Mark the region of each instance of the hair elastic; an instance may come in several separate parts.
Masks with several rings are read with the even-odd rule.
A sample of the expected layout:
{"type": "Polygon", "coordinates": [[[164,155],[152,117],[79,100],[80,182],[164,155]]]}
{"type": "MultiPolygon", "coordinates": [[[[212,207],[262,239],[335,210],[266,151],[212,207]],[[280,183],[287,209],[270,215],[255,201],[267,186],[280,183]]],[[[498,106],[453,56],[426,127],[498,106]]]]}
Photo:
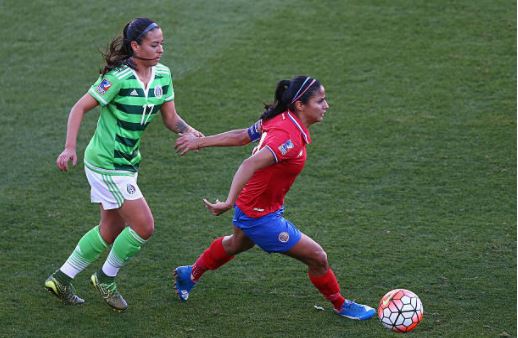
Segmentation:
{"type": "Polygon", "coordinates": [[[310,82],[308,86],[301,92],[301,91],[304,87],[304,85],[312,78],[308,77],[307,77],[299,89],[296,93],[290,104],[292,104],[297,101],[300,97],[302,97],[307,90],[311,87],[316,80],[314,79],[310,82]]]}

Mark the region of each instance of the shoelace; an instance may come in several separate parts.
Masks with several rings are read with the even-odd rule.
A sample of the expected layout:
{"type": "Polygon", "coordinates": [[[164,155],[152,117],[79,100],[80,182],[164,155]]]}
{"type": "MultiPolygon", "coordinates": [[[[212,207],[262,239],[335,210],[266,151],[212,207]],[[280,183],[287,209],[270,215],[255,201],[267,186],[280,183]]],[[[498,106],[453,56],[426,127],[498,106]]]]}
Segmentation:
{"type": "Polygon", "coordinates": [[[116,283],[114,282],[110,283],[99,283],[99,287],[101,290],[104,296],[107,297],[117,294],[117,292],[116,283]]]}
{"type": "Polygon", "coordinates": [[[78,297],[75,293],[75,288],[71,285],[65,286],[67,285],[63,286],[63,293],[65,294],[65,298],[70,301],[73,301],[77,299],[78,297]]]}
{"type": "Polygon", "coordinates": [[[349,301],[344,303],[344,306],[352,310],[357,311],[363,311],[364,309],[364,307],[363,306],[352,301],[349,301]]]}

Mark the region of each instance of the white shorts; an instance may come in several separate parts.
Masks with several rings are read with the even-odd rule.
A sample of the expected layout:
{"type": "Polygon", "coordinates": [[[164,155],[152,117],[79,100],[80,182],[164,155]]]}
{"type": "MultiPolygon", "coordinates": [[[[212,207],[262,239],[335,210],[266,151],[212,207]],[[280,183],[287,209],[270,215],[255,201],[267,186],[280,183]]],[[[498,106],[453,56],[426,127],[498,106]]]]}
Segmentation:
{"type": "Polygon", "coordinates": [[[137,174],[130,173],[126,175],[122,174],[117,176],[117,171],[112,171],[94,168],[90,165],[85,164],[84,168],[89,183],[91,187],[91,203],[101,203],[104,210],[115,209],[120,208],[123,204],[125,200],[134,200],[144,198],[137,184],[137,174]]]}

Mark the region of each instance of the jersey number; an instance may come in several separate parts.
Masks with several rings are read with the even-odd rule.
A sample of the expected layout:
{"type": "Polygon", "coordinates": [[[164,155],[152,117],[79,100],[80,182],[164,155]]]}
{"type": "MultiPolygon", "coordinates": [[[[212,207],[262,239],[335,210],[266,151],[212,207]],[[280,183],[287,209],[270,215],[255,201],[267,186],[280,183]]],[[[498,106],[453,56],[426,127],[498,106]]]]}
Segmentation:
{"type": "Polygon", "coordinates": [[[150,117],[153,111],[154,105],[152,104],[145,104],[147,105],[143,105],[143,111],[141,120],[140,124],[142,125],[146,124],[150,117]]]}

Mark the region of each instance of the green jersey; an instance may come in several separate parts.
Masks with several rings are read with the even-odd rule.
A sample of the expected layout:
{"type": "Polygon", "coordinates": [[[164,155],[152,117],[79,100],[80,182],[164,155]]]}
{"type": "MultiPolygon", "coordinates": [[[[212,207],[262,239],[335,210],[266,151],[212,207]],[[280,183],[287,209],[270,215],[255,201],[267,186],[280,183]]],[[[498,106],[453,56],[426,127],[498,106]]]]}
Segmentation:
{"type": "Polygon", "coordinates": [[[147,87],[139,80],[135,71],[131,68],[125,65],[101,75],[91,87],[88,92],[101,105],[99,118],[95,132],[85,151],[85,164],[92,169],[100,169],[130,172],[137,172],[141,159],[139,149],[143,132],[160,109],[163,103],[174,100],[174,92],[171,73],[168,67],[158,64],[152,68],[152,75],[147,87]]]}

